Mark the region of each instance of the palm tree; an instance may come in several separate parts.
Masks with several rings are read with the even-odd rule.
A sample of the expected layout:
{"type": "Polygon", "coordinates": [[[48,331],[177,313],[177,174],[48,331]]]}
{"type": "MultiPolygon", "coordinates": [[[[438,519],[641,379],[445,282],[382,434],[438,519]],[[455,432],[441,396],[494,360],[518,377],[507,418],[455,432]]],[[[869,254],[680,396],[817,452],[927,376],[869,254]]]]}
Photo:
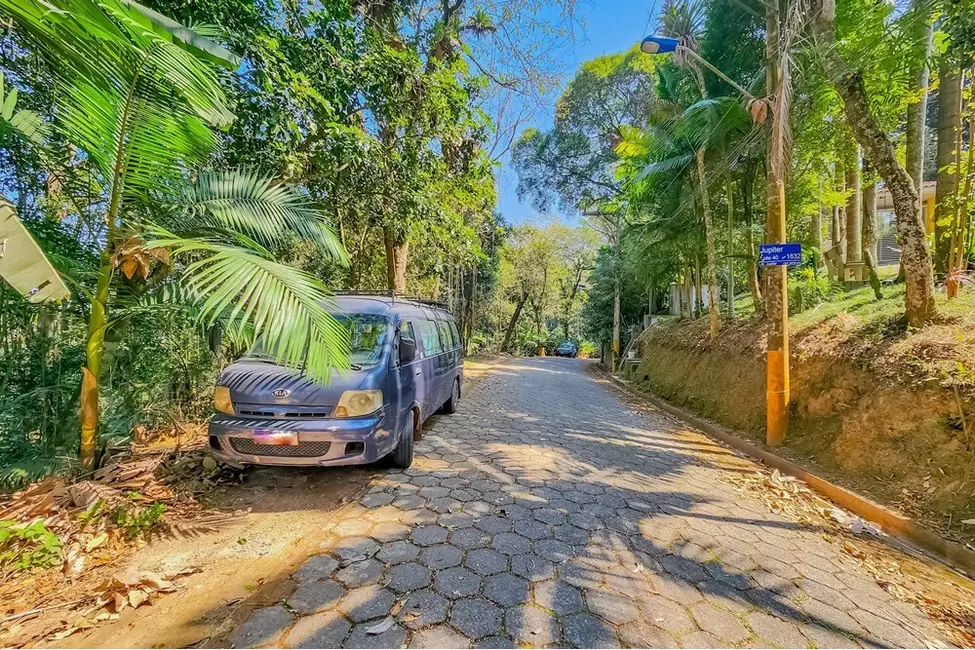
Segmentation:
{"type": "Polygon", "coordinates": [[[217,148],[215,129],[226,127],[233,119],[212,64],[236,67],[237,58],[200,34],[126,0],[0,0],[0,9],[11,18],[22,40],[55,71],[55,108],[52,125],[96,171],[101,188],[103,211],[90,227],[96,229],[101,250],[94,289],[78,288],[90,305],[81,393],[81,458],[89,465],[94,460],[99,420],[98,393],[108,333],[121,334],[131,311],[165,299],[189,303],[203,323],[221,322],[231,333],[257,336],[282,364],[303,368],[314,380],[327,381],[333,368],[347,365],[347,341],[340,326],[321,306],[329,294],[319,279],[274,261],[268,249],[294,235],[314,240],[331,257],[344,261],[345,254],[321,212],[295,191],[249,169],[200,172],[217,148]]]}

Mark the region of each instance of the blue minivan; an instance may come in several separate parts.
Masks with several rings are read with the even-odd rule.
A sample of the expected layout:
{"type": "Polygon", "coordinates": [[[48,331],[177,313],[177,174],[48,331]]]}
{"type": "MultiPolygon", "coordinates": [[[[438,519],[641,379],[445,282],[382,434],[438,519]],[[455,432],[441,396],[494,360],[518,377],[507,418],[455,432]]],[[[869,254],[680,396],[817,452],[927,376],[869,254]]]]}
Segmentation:
{"type": "Polygon", "coordinates": [[[463,355],[457,325],[448,311],[431,303],[389,295],[354,295],[336,296],[334,317],[349,330],[351,344],[350,371],[334,375],[328,387],[310,380],[301,371],[281,366],[257,347],[220,373],[214,395],[216,413],[209,422],[209,444],[215,456],[235,464],[316,466],[367,464],[388,457],[398,468],[412,465],[414,441],[419,438],[422,424],[434,411],[455,412],[461,395],[463,375],[463,355]]]}

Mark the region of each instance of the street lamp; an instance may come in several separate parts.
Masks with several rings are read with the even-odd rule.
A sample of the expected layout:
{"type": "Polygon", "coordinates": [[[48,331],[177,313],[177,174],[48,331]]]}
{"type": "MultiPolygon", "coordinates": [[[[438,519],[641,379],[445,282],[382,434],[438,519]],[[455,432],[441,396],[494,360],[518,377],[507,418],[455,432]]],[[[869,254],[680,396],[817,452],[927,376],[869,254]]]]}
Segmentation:
{"type": "MultiPolygon", "coordinates": [[[[787,268],[783,266],[773,266],[765,271],[769,274],[767,301],[767,410],[766,429],[767,443],[774,446],[783,443],[788,427],[788,407],[790,400],[790,370],[789,366],[787,268]]],[[[783,123],[789,117],[774,111],[769,148],[769,163],[766,231],[768,243],[784,243],[786,239],[784,176],[784,159],[785,143],[783,123]]],[[[777,2],[768,5],[766,49],[767,60],[766,89],[770,98],[782,96],[784,80],[782,76],[777,2]]],[[[689,56],[726,82],[747,98],[750,109],[760,101],[690,48],[680,44],[677,38],[651,35],[641,41],[641,52],[655,54],[674,52],[689,56]]],[[[751,110],[757,122],[764,119],[764,107],[760,111],[751,110]]]]}
{"type": "Polygon", "coordinates": [[[688,55],[704,66],[735,89],[749,100],[756,100],[756,98],[744,88],[731,79],[692,49],[680,44],[679,39],[663,36],[652,35],[645,38],[641,43],[641,51],[647,54],[659,54],[675,52],[688,55]]]}

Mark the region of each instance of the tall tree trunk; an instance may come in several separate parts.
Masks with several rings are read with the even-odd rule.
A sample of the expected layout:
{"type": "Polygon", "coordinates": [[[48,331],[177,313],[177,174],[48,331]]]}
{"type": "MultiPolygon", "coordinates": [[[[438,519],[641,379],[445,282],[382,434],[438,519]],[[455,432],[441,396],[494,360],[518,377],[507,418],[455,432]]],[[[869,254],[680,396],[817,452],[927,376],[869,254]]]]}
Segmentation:
{"type": "Polygon", "coordinates": [[[751,206],[751,197],[755,175],[753,164],[746,165],[743,187],[742,203],[747,227],[748,271],[749,287],[752,297],[754,313],[760,318],[765,318],[765,308],[758,275],[758,266],[756,262],[756,249],[751,206]]]}
{"type": "Polygon", "coordinates": [[[700,318],[704,315],[703,294],[703,283],[700,260],[699,254],[695,254],[695,263],[693,275],[694,283],[695,318],[700,318]]]}
{"type": "Polygon", "coordinates": [[[936,158],[937,174],[934,243],[934,265],[936,273],[940,279],[947,275],[950,244],[950,232],[958,188],[958,170],[954,168],[957,154],[956,149],[957,137],[961,129],[962,74],[955,67],[948,57],[943,57],[938,74],[941,79],[938,100],[938,136],[936,158]]]}
{"type": "Polygon", "coordinates": [[[877,185],[876,180],[868,161],[864,159],[862,171],[864,180],[862,195],[862,257],[865,262],[869,275],[869,281],[875,295],[878,300],[882,299],[881,286],[877,268],[877,230],[876,191],[877,185]]]}
{"type": "Polygon", "coordinates": [[[861,183],[859,165],[859,147],[854,151],[845,166],[846,176],[846,187],[850,194],[848,198],[846,209],[846,246],[848,262],[862,262],[861,208],[862,204],[861,183]]]}
{"type": "Polygon", "coordinates": [[[918,193],[911,178],[897,159],[895,148],[873,114],[861,74],[849,68],[834,46],[835,0],[811,0],[811,9],[814,36],[819,43],[827,75],[843,100],[847,119],[856,139],[887,186],[891,194],[895,212],[905,274],[905,310],[908,324],[913,327],[923,326],[936,315],[931,257],[926,238],[924,223],[919,208],[918,193]]]}
{"type": "MultiPolygon", "coordinates": [[[[969,226],[969,202],[971,197],[973,176],[975,176],[975,96],[969,95],[967,108],[969,138],[964,186],[960,190],[960,196],[955,200],[957,205],[951,230],[948,272],[946,284],[948,298],[955,298],[961,286],[962,274],[966,271],[968,255],[971,247],[965,247],[969,240],[967,233],[969,226]]],[[[961,135],[959,131],[956,149],[958,153],[956,168],[960,171],[962,167],[961,154],[961,135]]],[[[975,82],[975,66],[970,73],[975,82]]]]}
{"type": "Polygon", "coordinates": [[[387,279],[387,285],[388,289],[404,296],[406,292],[406,273],[409,245],[408,239],[399,235],[387,226],[384,230],[384,237],[386,253],[387,279]]]}
{"type": "Polygon", "coordinates": [[[909,19],[909,28],[914,32],[911,37],[919,43],[919,48],[910,61],[910,82],[909,95],[916,101],[911,101],[907,107],[906,134],[906,162],[905,167],[919,194],[919,209],[923,210],[921,197],[925,143],[925,131],[929,78],[928,60],[931,54],[933,31],[931,16],[932,3],[928,0],[911,0],[911,12],[915,15],[909,19]]]}
{"type": "Polygon", "coordinates": [[[822,266],[823,254],[822,225],[823,207],[821,202],[811,217],[809,237],[810,235],[811,246],[815,248],[817,252],[814,257],[813,264],[814,274],[818,274],[818,272],[822,266]]]}
{"type": "Polygon", "coordinates": [[[701,146],[696,154],[698,177],[699,175],[700,201],[704,219],[706,244],[706,258],[709,325],[710,338],[715,338],[719,330],[719,315],[720,303],[717,293],[716,262],[716,240],[710,207],[705,172],[705,149],[701,146]]]}
{"type": "Polygon", "coordinates": [[[109,295],[112,273],[110,254],[107,249],[102,253],[96,288],[91,303],[86,344],[86,366],[82,368],[82,380],[80,398],[80,414],[81,426],[80,457],[83,464],[90,468],[94,467],[99,421],[99,390],[105,337],[108,325],[109,295]]]}
{"type": "Polygon", "coordinates": [[[732,176],[729,168],[726,172],[727,218],[727,251],[726,251],[728,263],[727,267],[728,273],[727,297],[728,301],[728,313],[729,319],[734,319],[735,315],[734,266],[734,218],[733,185],[732,176]]]}
{"type": "Polygon", "coordinates": [[[518,302],[507,327],[504,339],[501,348],[503,352],[508,352],[511,338],[516,325],[524,306],[528,299],[529,295],[529,291],[523,291],[522,295],[518,302]]]}
{"type": "MultiPolygon", "coordinates": [[[[831,229],[831,237],[833,247],[838,247],[841,257],[845,260],[847,256],[845,234],[845,207],[841,205],[833,206],[831,229]]],[[[844,156],[840,154],[835,165],[834,176],[834,190],[841,193],[846,191],[844,156]]]]}

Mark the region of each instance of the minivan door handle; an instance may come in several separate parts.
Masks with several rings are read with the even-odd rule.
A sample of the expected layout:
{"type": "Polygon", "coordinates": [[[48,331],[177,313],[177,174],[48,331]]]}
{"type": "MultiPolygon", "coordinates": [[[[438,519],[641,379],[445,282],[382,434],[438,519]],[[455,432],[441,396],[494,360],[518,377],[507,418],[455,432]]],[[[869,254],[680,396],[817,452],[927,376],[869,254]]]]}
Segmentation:
{"type": "Polygon", "coordinates": [[[422,373],[422,368],[417,368],[415,371],[415,375],[421,375],[422,373]]]}

